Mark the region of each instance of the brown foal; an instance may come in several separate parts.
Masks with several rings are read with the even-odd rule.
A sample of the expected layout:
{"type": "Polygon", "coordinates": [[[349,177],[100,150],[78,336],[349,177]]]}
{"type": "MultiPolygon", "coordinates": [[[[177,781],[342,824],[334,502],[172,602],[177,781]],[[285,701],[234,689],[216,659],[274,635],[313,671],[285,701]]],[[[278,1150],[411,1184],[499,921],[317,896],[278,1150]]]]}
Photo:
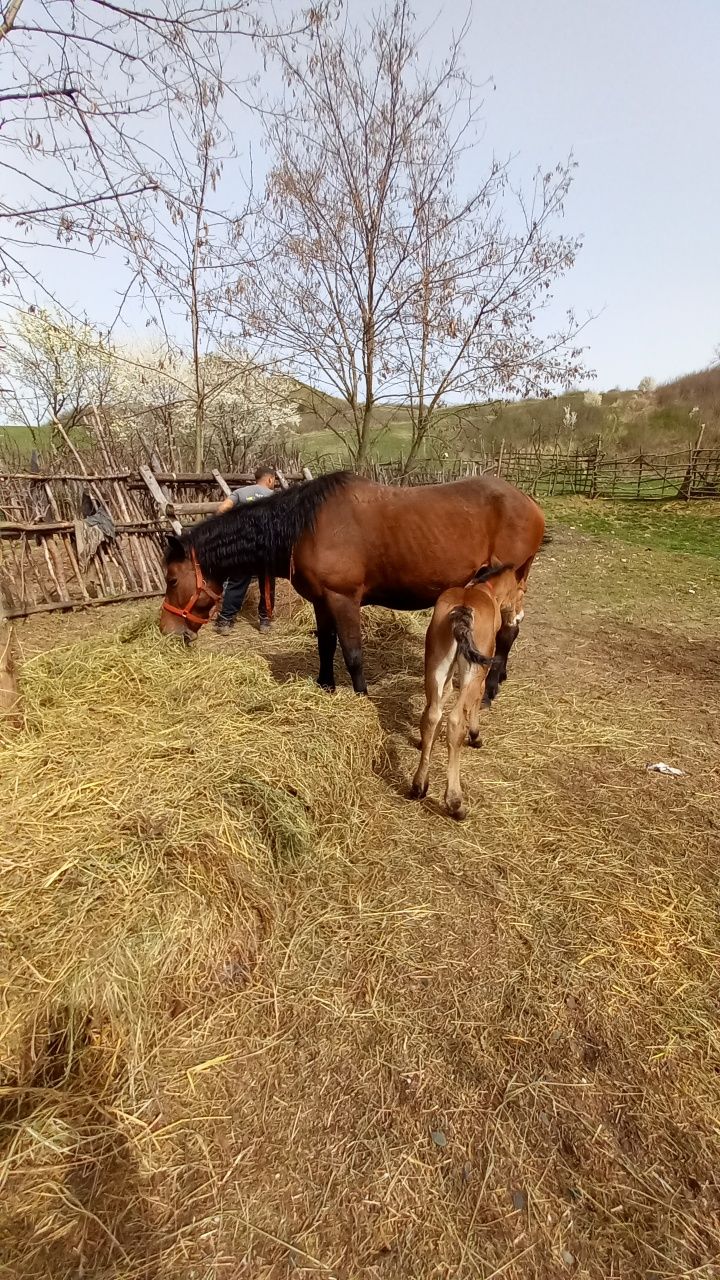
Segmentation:
{"type": "Polygon", "coordinates": [[[412,785],[411,795],[418,799],[426,796],[432,748],[443,713],[443,705],[457,667],[459,682],[459,696],[447,723],[448,765],[445,804],[450,815],[461,821],[466,815],[460,779],[460,752],[467,732],[471,746],[479,746],[479,720],[487,676],[493,664],[497,636],[502,626],[516,627],[522,619],[525,583],[509,565],[481,569],[465,588],[449,588],[438,597],[426,636],[425,649],[425,685],[426,703],[421,722],[421,757],[412,785]]]}

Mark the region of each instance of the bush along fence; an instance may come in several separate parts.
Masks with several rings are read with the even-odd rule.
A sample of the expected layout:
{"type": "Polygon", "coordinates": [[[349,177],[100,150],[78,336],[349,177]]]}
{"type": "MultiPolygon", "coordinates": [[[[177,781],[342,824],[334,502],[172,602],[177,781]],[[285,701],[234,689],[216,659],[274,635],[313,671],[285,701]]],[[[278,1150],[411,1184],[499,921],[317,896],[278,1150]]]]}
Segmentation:
{"type": "MultiPolygon", "coordinates": [[[[7,620],[45,612],[135,600],[156,596],[164,592],[163,537],[169,530],[180,532],[187,521],[211,513],[234,486],[253,482],[249,474],[168,474],[141,465],[139,472],[111,471],[92,473],[79,469],[73,474],[0,474],[0,595],[7,620]]],[[[302,480],[303,474],[282,475],[283,484],[302,480]]]]}
{"type": "MultiPolygon", "coordinates": [[[[74,473],[32,473],[0,474],[0,596],[6,619],[52,611],[148,598],[162,594],[164,587],[162,556],[163,535],[213,511],[231,488],[253,480],[249,474],[224,474],[214,470],[204,474],[164,472],[159,466],[89,472],[78,454],[74,473]]],[[[720,451],[695,449],[684,453],[617,458],[600,453],[543,453],[502,447],[496,458],[448,463],[423,463],[406,476],[400,464],[370,464],[369,473],[384,482],[431,483],[490,471],[538,497],[576,495],[592,498],[645,499],[720,498],[720,451]]],[[[284,485],[298,482],[312,474],[297,463],[281,477],[284,485]]]]}

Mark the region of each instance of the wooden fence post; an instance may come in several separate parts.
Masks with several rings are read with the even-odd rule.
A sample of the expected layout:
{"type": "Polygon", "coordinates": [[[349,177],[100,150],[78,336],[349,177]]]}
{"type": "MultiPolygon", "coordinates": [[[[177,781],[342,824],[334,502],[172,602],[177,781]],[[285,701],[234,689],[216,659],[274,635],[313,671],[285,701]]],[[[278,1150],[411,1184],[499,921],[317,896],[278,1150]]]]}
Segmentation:
{"type": "Polygon", "coordinates": [[[19,695],[14,661],[12,628],[5,615],[5,608],[1,592],[0,594],[0,718],[14,720],[19,710],[19,695]]]}
{"type": "Polygon", "coordinates": [[[177,536],[182,536],[182,524],[173,516],[167,516],[167,508],[172,505],[168,494],[163,490],[154,474],[147,465],[140,465],[139,472],[141,476],[158,507],[161,515],[168,520],[177,536]]]}
{"type": "Polygon", "coordinates": [[[696,477],[697,464],[706,424],[702,423],[694,446],[691,447],[690,451],[688,467],[677,497],[688,499],[691,498],[696,477]]]}
{"type": "Polygon", "coordinates": [[[497,465],[496,474],[499,478],[502,473],[503,458],[505,446],[505,440],[503,436],[501,443],[499,455],[497,465]]]}
{"type": "Polygon", "coordinates": [[[597,498],[597,473],[598,461],[599,443],[595,448],[589,459],[588,469],[589,473],[589,484],[588,495],[591,500],[597,498]]]}
{"type": "Polygon", "coordinates": [[[218,486],[225,497],[229,497],[232,496],[232,491],[222,475],[217,468],[213,468],[212,473],[218,486]]]}

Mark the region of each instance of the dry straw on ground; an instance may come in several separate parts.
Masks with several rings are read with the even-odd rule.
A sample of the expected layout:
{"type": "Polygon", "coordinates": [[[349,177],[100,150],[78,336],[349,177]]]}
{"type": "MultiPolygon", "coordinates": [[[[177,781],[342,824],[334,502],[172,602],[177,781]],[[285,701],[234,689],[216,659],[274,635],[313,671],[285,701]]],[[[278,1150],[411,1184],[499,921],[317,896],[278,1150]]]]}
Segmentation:
{"type": "MultiPolygon", "coordinates": [[[[163,648],[145,626],[34,656],[23,668],[26,725],[0,751],[3,950],[0,1257],[9,1277],[181,1280],[322,1276],[431,1280],[582,1276],[595,1280],[719,1276],[718,1187],[719,1128],[717,795],[720,755],[711,727],[717,687],[712,671],[670,666],[679,639],[635,634],[633,649],[593,618],[570,629],[553,604],[556,567],[542,566],[528,632],[480,753],[466,753],[471,821],[453,826],[434,801],[414,806],[402,796],[415,758],[422,621],[377,615],[371,622],[372,701],[320,694],[307,679],[275,680],[315,666],[306,615],[284,621],[262,658],[248,651],[247,631],[186,656],[163,648]],[[687,774],[680,782],[644,773],[647,758],[679,760],[687,774]]],[[[563,593],[579,565],[561,563],[563,593]]],[[[441,757],[430,790],[441,797],[441,757]]]]}

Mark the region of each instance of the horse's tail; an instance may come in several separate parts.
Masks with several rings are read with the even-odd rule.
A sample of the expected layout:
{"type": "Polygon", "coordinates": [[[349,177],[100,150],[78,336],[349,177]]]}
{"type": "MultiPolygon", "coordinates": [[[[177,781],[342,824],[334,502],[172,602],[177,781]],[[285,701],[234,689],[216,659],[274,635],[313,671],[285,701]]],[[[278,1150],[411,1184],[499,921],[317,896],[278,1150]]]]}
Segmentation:
{"type": "Polygon", "coordinates": [[[472,608],[467,606],[457,606],[451,610],[449,615],[451,622],[453,635],[458,647],[458,652],[467,662],[488,667],[492,666],[492,660],[480,653],[475,644],[473,634],[473,625],[474,617],[472,608]]]}

